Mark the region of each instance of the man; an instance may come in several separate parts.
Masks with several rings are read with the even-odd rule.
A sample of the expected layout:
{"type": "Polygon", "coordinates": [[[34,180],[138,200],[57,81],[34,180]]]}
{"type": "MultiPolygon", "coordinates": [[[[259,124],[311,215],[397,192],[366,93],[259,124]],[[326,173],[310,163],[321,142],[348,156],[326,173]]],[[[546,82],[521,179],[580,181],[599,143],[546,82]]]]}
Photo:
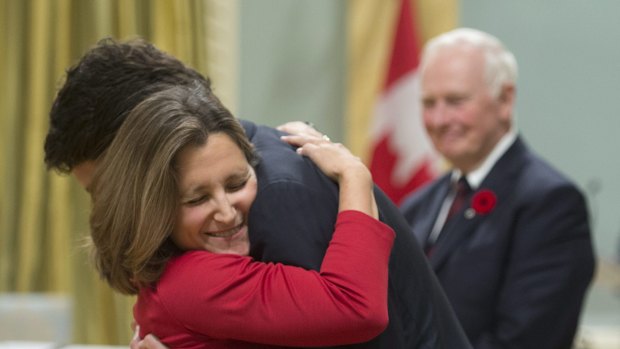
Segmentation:
{"type": "Polygon", "coordinates": [[[431,40],[424,49],[421,65],[421,92],[425,127],[435,147],[454,167],[452,171],[405,199],[401,208],[420,244],[424,246],[430,262],[444,289],[471,343],[476,349],[499,348],[571,348],[584,297],[593,275],[594,261],[587,210],[584,197],[572,183],[529,149],[513,125],[517,70],[515,58],[497,39],[485,33],[470,29],[457,29],[431,40]],[[460,208],[451,207],[453,202],[464,202],[460,208]],[[464,196],[456,193],[458,186],[463,188],[464,196]]]}
{"type": "MultiPolygon", "coordinates": [[[[65,84],[58,93],[50,114],[50,128],[45,143],[46,163],[48,167],[74,174],[84,187],[88,187],[99,157],[106,149],[129,111],[139,102],[154,92],[176,84],[189,85],[197,81],[209,88],[209,82],[196,72],[186,67],[180,62],[144,42],[119,43],[104,41],[85,55],[76,66],[69,69],[65,84]]],[[[333,230],[338,204],[337,187],[308,160],[299,156],[294,149],[280,141],[280,131],[242,120],[247,134],[262,159],[256,169],[258,184],[257,195],[250,212],[249,227],[252,248],[251,255],[260,260],[281,262],[318,270],[333,230]]],[[[389,325],[384,333],[369,342],[349,346],[353,348],[468,348],[469,344],[435,278],[401,214],[378,189],[375,194],[381,218],[397,232],[396,241],[390,259],[388,301],[389,325]]],[[[152,341],[144,344],[158,346],[162,344],[152,341]]]]}

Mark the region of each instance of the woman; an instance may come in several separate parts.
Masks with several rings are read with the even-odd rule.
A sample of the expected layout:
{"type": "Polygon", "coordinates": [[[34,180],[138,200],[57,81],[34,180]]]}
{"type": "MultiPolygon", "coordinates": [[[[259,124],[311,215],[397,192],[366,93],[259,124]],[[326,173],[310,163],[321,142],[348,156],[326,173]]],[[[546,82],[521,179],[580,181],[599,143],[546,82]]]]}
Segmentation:
{"type": "Polygon", "coordinates": [[[369,170],[343,147],[326,141],[296,136],[288,136],[286,141],[299,146],[299,153],[312,159],[323,171],[340,184],[339,216],[332,241],[319,272],[303,270],[297,267],[257,262],[248,257],[249,245],[247,226],[248,211],[256,195],[256,179],[253,167],[257,159],[240,125],[212,94],[199,85],[193,90],[182,87],[174,87],[151,96],[136,107],[130,114],[101,161],[92,186],[93,207],[91,223],[95,262],[100,273],[114,289],[127,294],[139,294],[133,315],[140,325],[141,337],[153,331],[168,347],[201,348],[257,347],[254,343],[293,346],[327,346],[366,341],[378,335],[387,324],[387,264],[394,236],[390,228],[377,220],[377,210],[372,191],[372,182],[369,170]]]}

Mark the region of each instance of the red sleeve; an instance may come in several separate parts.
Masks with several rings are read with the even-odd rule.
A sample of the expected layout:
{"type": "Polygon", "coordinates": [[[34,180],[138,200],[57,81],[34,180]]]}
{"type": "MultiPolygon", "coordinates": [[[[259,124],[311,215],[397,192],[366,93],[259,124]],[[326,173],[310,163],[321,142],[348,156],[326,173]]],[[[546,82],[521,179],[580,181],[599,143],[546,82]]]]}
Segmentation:
{"type": "MultiPolygon", "coordinates": [[[[358,211],[344,211],[339,214],[334,235],[319,272],[305,270],[298,267],[279,264],[257,262],[248,257],[196,251],[189,252],[170,262],[152,297],[159,302],[170,319],[190,331],[214,338],[224,338],[259,343],[288,346],[322,346],[346,344],[370,340],[383,331],[388,322],[387,305],[388,262],[394,234],[390,227],[358,211]]],[[[158,334],[157,327],[149,331],[158,334]]]]}

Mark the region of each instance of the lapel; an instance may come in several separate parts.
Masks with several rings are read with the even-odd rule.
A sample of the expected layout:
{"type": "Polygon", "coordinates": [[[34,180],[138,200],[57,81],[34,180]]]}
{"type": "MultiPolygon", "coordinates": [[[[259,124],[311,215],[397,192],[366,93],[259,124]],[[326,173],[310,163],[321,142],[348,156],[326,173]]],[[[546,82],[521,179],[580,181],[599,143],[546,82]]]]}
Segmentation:
{"type": "MultiPolygon", "coordinates": [[[[456,249],[465,244],[472,239],[477,230],[483,223],[499,213],[502,209],[510,206],[510,199],[515,189],[516,178],[526,159],[527,149],[519,136],[502,157],[497,162],[483,181],[477,191],[473,193],[469,196],[463,209],[459,212],[446,224],[441,233],[442,236],[433,253],[429,258],[431,265],[435,271],[439,270],[447,259],[456,249]],[[491,191],[496,195],[497,201],[495,208],[488,215],[481,215],[477,214],[472,217],[466,217],[465,213],[471,206],[471,198],[482,189],[487,189],[491,191]]],[[[450,185],[445,184],[446,188],[450,185]]],[[[437,217],[436,213],[433,217],[437,217]]]]}
{"type": "Polygon", "coordinates": [[[429,190],[428,195],[421,196],[424,201],[418,205],[427,209],[420,209],[421,214],[416,215],[413,225],[413,232],[420,246],[425,246],[430,233],[433,228],[443,202],[450,188],[450,179],[451,173],[449,170],[448,173],[442,176],[429,190]]]}

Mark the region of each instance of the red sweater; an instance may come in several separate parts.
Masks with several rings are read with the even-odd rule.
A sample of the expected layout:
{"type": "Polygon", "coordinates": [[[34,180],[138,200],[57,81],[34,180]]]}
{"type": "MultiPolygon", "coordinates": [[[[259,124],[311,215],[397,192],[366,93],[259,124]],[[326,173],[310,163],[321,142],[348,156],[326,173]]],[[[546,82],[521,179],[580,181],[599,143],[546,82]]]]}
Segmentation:
{"type": "Polygon", "coordinates": [[[319,272],[288,265],[258,262],[248,257],[229,254],[215,254],[205,251],[191,251],[172,259],[155,287],[141,289],[134,310],[134,317],[140,325],[140,337],[152,332],[169,348],[255,348],[266,347],[254,343],[288,346],[322,346],[346,344],[370,340],[383,331],[388,322],[387,303],[388,261],[395,234],[390,227],[358,211],[345,211],[339,213],[335,231],[319,272]]]}

